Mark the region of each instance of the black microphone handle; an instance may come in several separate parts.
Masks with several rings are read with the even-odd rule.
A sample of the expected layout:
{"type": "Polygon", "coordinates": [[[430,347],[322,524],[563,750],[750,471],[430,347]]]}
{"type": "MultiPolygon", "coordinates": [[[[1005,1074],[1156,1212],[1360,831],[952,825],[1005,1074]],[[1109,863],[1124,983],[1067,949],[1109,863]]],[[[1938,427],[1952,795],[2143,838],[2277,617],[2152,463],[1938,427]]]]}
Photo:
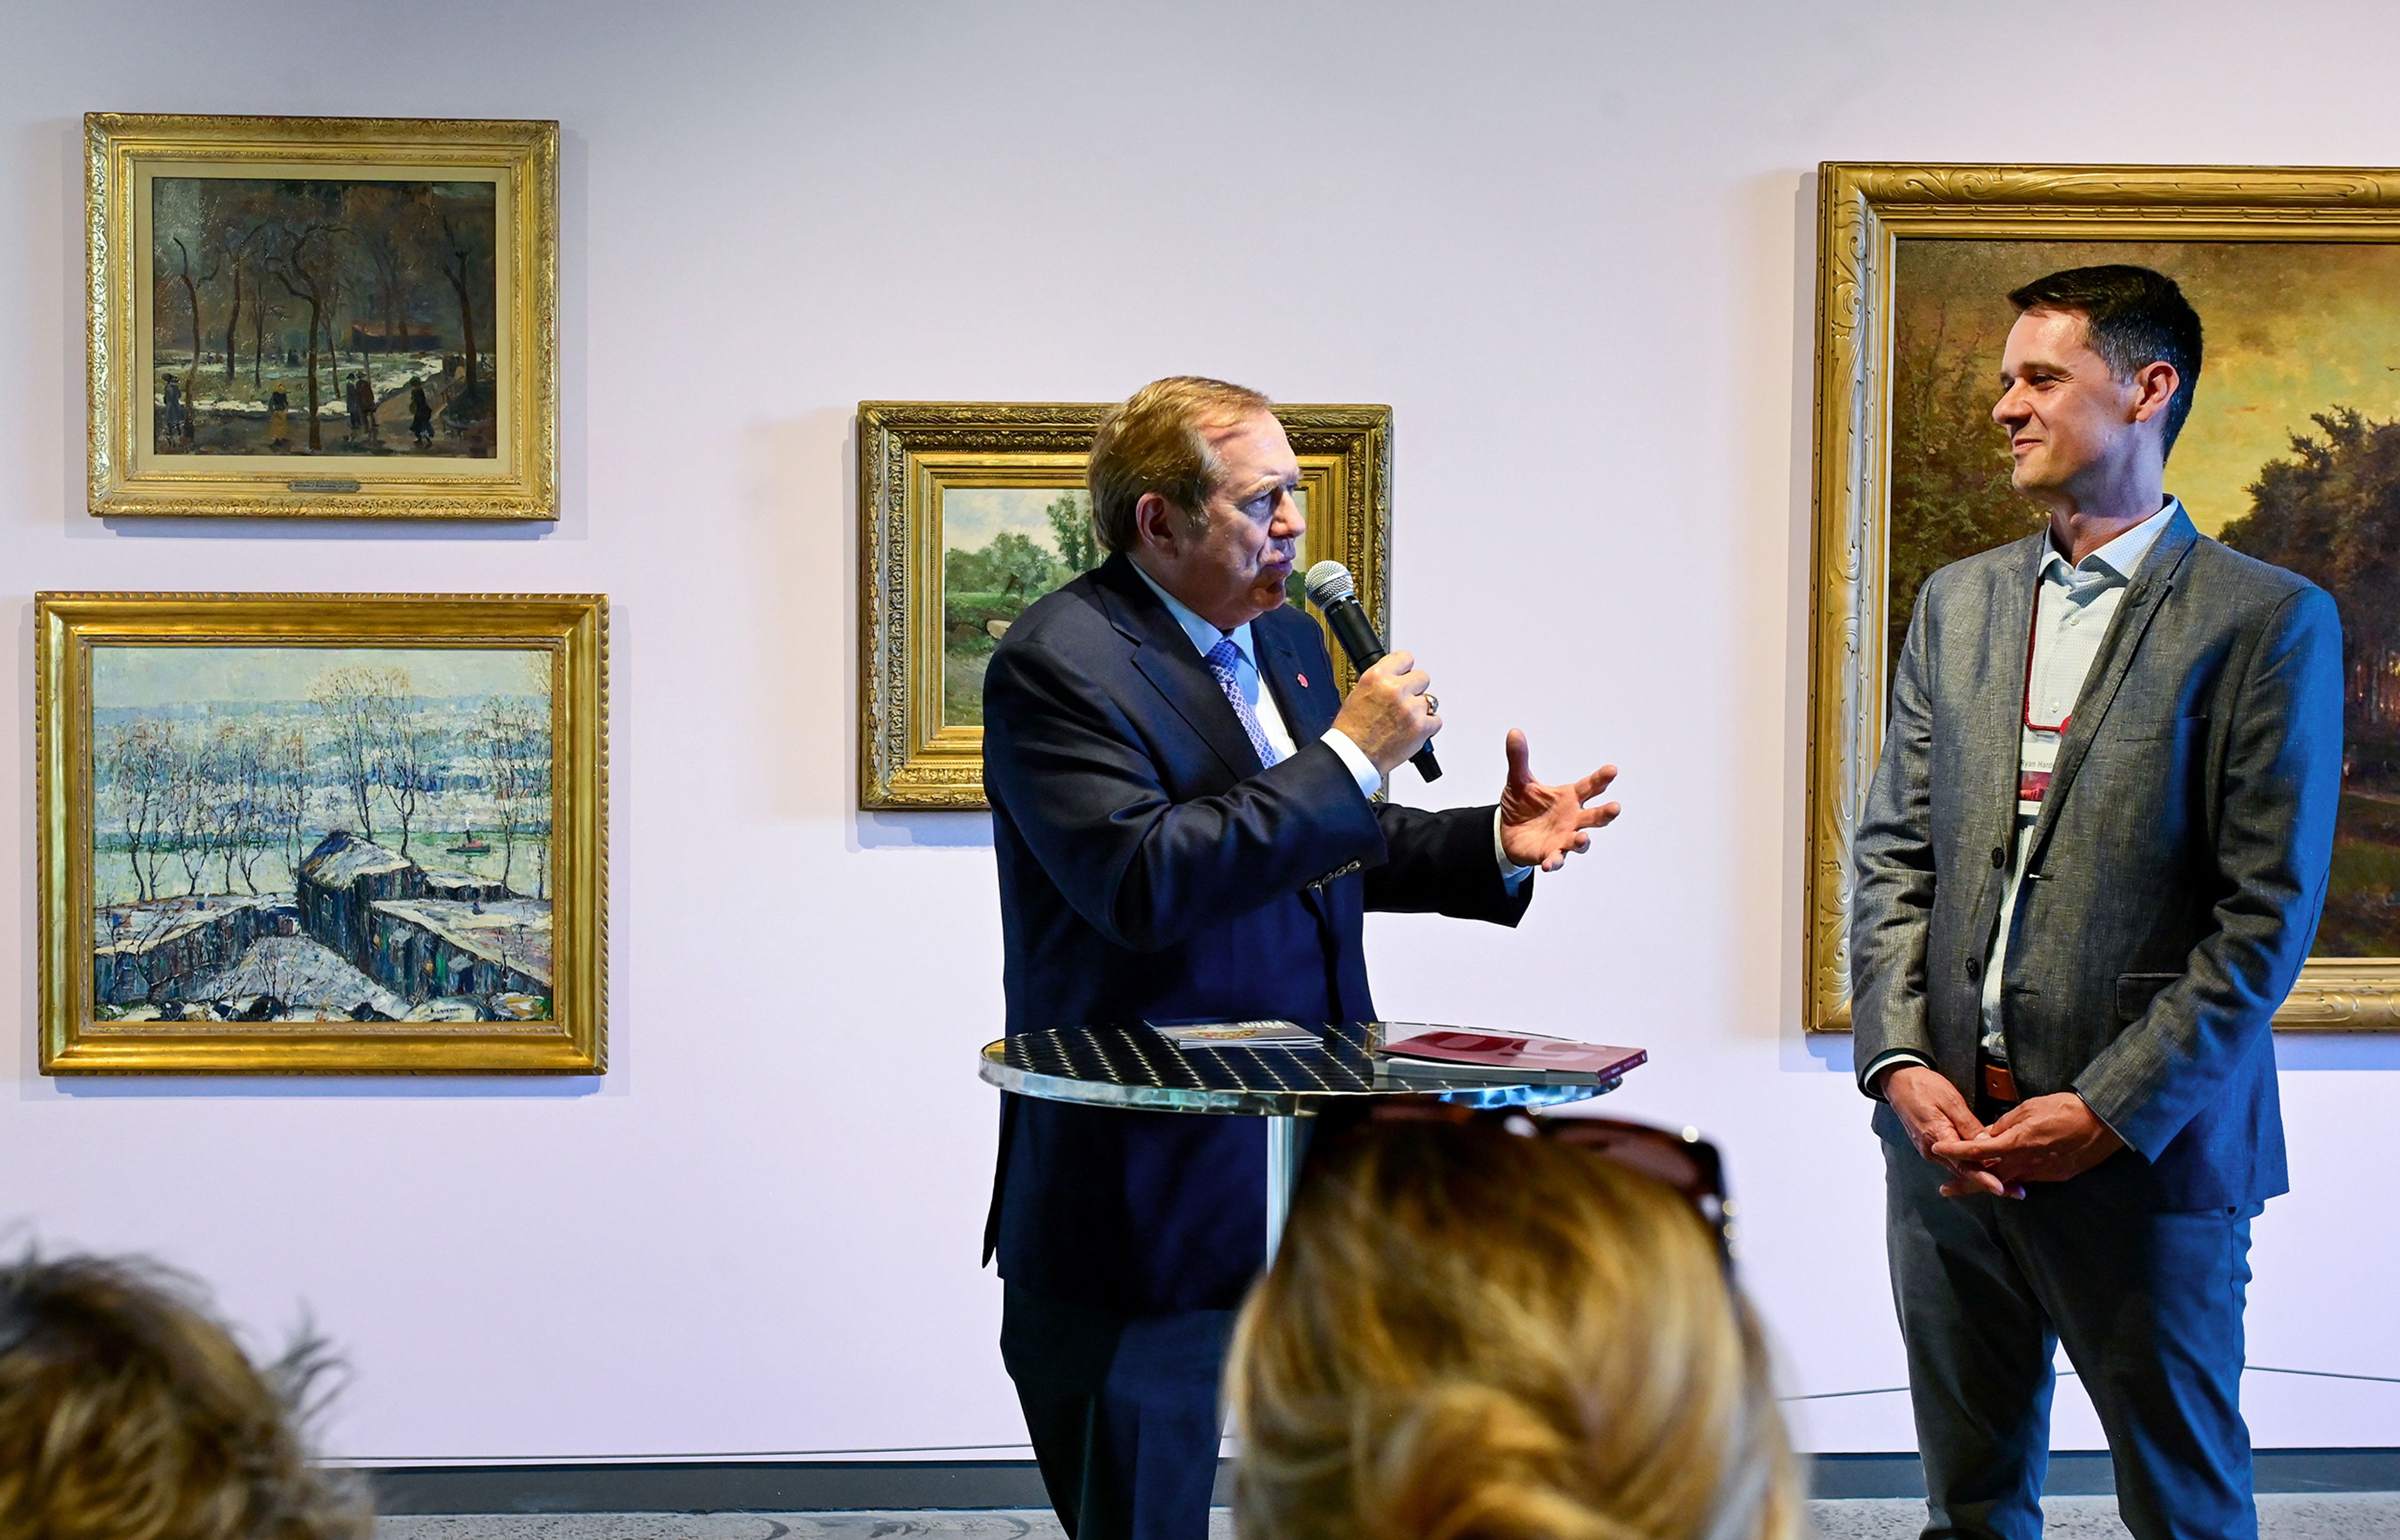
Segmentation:
{"type": "MultiPolygon", "coordinates": [[[[1353,596],[1340,599],[1321,608],[1357,673],[1363,673],[1387,654],[1362,606],[1353,596]]],[[[1437,781],[1443,773],[1429,740],[1411,756],[1411,761],[1425,782],[1437,781]]]]}

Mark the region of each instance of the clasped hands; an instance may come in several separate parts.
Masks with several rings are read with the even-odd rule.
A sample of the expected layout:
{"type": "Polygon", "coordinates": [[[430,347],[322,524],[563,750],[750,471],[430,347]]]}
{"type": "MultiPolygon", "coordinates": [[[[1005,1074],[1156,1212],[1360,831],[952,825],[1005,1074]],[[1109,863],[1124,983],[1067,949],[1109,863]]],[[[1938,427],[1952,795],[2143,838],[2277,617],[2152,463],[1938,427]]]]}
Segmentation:
{"type": "Polygon", "coordinates": [[[2028,1182],[2064,1180],[2094,1167],[2124,1144],[2075,1092],[2029,1097],[1986,1126],[1955,1085],[1936,1070],[1903,1063],[1883,1075],[1883,1091],[1918,1153],[1952,1173],[1939,1191],[1948,1198],[1984,1194],[2022,1199],[2028,1182]]]}
{"type": "MultiPolygon", "coordinates": [[[[1589,850],[1590,831],[1612,824],[1622,811],[1619,803],[1586,806],[1608,788],[1618,771],[1608,764],[1570,784],[1553,785],[1535,782],[1531,771],[1529,743],[1523,731],[1510,729],[1506,740],[1507,771],[1500,800],[1499,832],[1503,853],[1515,865],[1556,872],[1569,855],[1589,850]]],[[[1394,651],[1360,674],[1332,725],[1357,744],[1386,779],[1441,729],[1437,698],[1429,692],[1429,675],[1415,668],[1411,654],[1394,651]]]]}

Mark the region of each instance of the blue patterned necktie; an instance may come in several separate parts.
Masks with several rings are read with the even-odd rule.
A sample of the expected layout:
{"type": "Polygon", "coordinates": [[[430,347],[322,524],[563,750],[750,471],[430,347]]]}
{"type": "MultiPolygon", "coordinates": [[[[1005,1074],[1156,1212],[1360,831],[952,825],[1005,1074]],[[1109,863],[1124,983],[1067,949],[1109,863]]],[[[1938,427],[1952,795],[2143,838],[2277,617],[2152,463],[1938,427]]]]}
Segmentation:
{"type": "Polygon", "coordinates": [[[1229,636],[1220,639],[1207,656],[1205,661],[1238,718],[1263,767],[1272,767],[1281,757],[1266,737],[1255,714],[1240,687],[1236,675],[1236,665],[1240,653],[1235,642],[1229,636]]]}

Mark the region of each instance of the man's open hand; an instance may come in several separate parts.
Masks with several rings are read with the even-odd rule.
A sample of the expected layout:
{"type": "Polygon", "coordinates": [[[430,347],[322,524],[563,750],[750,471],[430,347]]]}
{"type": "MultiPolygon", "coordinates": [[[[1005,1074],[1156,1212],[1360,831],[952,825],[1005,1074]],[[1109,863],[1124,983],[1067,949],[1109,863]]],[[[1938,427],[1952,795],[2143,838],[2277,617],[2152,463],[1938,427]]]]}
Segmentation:
{"type": "Polygon", "coordinates": [[[2020,1188],[2028,1181],[2063,1181],[2090,1169],[2124,1147],[2122,1140],[2098,1118],[2078,1094],[2067,1092],[2027,1098],[1986,1128],[1936,1143],[1931,1153],[1946,1163],[1971,1163],[1998,1182],[2020,1188]]]}
{"type": "Polygon", "coordinates": [[[1617,773],[1616,766],[1603,766],[1571,785],[1548,785],[1533,780],[1528,742],[1523,731],[1510,729],[1506,740],[1508,771],[1500,800],[1500,837],[1504,853],[1517,865],[1557,871],[1568,855],[1588,850],[1590,830],[1613,824],[1622,809],[1613,801],[1595,809],[1584,806],[1607,789],[1617,773]]]}

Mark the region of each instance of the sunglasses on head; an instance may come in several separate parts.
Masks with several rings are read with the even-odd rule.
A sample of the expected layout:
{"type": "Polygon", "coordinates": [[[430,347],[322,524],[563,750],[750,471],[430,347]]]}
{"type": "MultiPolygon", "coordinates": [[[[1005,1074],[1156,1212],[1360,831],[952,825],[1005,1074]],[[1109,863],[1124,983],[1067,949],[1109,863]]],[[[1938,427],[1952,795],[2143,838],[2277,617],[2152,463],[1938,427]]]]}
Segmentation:
{"type": "Polygon", "coordinates": [[[1516,1108],[1476,1109],[1428,1095],[1376,1097],[1360,1110],[1352,1127],[1388,1124],[1443,1124],[1454,1126],[1495,1126],[1514,1136],[1542,1138],[1580,1149],[1662,1183],[1682,1195],[1708,1226],[1729,1267],[1734,1256],[1734,1206],[1726,1195],[1721,1152],[1689,1127],[1679,1132],[1614,1118],[1566,1116],[1537,1119],[1516,1108]]]}

